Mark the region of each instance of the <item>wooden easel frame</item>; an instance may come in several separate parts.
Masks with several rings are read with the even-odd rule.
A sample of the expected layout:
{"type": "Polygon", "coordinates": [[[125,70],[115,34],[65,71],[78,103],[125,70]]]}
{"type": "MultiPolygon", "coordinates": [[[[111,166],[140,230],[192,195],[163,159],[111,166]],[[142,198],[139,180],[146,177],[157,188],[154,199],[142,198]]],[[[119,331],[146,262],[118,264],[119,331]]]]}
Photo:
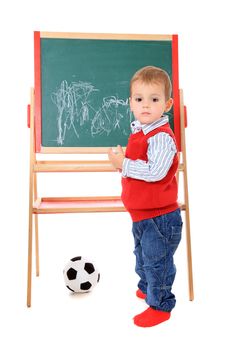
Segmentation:
{"type": "MultiPolygon", "coordinates": [[[[27,288],[27,306],[31,307],[32,277],[32,254],[33,238],[35,241],[36,276],[39,276],[39,249],[38,226],[38,215],[46,213],[73,213],[96,212],[126,212],[119,196],[97,197],[65,197],[43,198],[38,197],[37,188],[37,173],[44,172],[111,172],[115,171],[110,162],[106,160],[94,161],[50,161],[37,160],[36,153],[36,132],[39,133],[35,126],[35,110],[39,107],[35,105],[35,90],[32,88],[30,92],[30,105],[28,109],[29,116],[28,117],[30,128],[30,161],[29,184],[29,206],[28,241],[28,265],[27,288]]],[[[183,172],[184,198],[184,203],[180,203],[180,208],[185,212],[186,238],[188,275],[189,297],[190,302],[194,299],[191,244],[190,223],[187,168],[185,135],[185,121],[186,117],[185,108],[183,101],[183,91],[176,88],[176,97],[179,101],[180,118],[179,122],[180,128],[179,132],[181,145],[179,168],[177,174],[177,178],[179,181],[179,174],[183,172]]],[[[91,150],[86,149],[82,150],[75,148],[71,148],[58,151],[55,149],[42,149],[41,153],[105,153],[106,149],[91,150]]],[[[126,35],[103,34],[104,38],[126,38],[126,35]]],[[[73,37],[80,37],[81,34],[74,33],[73,37]]],[[[147,40],[153,39],[155,36],[148,36],[147,40]]],[[[145,39],[144,35],[137,38],[139,39],[145,39]]],[[[102,35],[96,33],[96,39],[102,35]]],[[[165,36],[158,36],[158,38],[164,39],[165,36]]],[[[168,41],[172,36],[166,36],[168,41]]],[[[46,37],[49,37],[49,33],[45,33],[46,37]]],[[[57,37],[61,37],[60,32],[57,37]]],[[[81,35],[85,38],[85,34],[81,35]]],[[[86,36],[89,38],[90,34],[86,36]]]]}

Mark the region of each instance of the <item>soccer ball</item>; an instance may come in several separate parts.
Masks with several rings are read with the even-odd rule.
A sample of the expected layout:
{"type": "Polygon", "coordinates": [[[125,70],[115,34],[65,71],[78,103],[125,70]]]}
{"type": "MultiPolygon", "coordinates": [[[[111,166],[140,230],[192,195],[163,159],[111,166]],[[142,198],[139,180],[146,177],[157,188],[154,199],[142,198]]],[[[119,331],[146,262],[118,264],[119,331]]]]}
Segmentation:
{"type": "Polygon", "coordinates": [[[68,262],[63,271],[64,278],[66,287],[71,291],[75,293],[82,293],[91,291],[98,283],[100,278],[100,274],[93,262],[86,258],[79,256],[73,258],[68,262]]]}

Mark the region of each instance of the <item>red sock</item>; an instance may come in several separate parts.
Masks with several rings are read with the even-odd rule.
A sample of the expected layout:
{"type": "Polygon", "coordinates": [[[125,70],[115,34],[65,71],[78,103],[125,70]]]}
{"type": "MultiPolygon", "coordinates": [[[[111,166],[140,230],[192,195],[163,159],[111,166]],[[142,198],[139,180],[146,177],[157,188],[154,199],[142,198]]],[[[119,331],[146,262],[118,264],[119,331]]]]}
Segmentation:
{"type": "Polygon", "coordinates": [[[139,288],[136,292],[136,296],[139,298],[144,299],[146,298],[146,294],[144,294],[139,288]]]}
{"type": "Polygon", "coordinates": [[[169,319],[170,317],[170,312],[166,312],[154,309],[150,307],[140,314],[136,315],[134,318],[134,324],[140,327],[151,327],[159,324],[169,319]]]}

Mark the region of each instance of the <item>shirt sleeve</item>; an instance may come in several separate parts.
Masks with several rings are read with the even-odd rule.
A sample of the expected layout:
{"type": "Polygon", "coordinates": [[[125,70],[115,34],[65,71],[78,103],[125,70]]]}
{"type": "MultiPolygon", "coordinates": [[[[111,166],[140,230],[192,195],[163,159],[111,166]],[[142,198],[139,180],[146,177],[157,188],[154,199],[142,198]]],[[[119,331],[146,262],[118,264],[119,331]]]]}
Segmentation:
{"type": "Polygon", "coordinates": [[[164,178],[167,174],[172,164],[174,156],[177,152],[176,146],[171,136],[167,133],[161,132],[148,139],[148,147],[147,154],[148,160],[147,162],[139,159],[137,160],[132,160],[128,158],[125,158],[123,163],[122,174],[123,177],[129,177],[141,180],[148,182],[153,182],[158,181],[164,178]]]}

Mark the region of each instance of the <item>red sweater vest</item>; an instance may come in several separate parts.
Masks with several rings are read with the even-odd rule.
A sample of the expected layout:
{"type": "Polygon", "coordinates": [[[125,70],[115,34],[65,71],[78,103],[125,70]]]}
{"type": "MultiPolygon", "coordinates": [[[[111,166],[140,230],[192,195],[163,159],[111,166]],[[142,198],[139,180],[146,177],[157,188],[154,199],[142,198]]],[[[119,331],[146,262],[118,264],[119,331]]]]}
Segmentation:
{"type": "MultiPolygon", "coordinates": [[[[141,180],[130,178],[131,177],[122,178],[122,200],[125,207],[130,214],[134,222],[165,214],[175,210],[178,208],[177,197],[178,188],[177,187],[176,174],[178,167],[178,157],[176,153],[173,159],[173,162],[166,176],[162,180],[153,182],[148,182],[141,180]]],[[[166,132],[171,136],[176,144],[175,137],[168,123],[153,130],[146,135],[141,131],[130,136],[126,150],[126,157],[132,160],[140,159],[141,160],[148,161],[147,154],[148,144],[147,139],[161,132],[166,132]]]]}

